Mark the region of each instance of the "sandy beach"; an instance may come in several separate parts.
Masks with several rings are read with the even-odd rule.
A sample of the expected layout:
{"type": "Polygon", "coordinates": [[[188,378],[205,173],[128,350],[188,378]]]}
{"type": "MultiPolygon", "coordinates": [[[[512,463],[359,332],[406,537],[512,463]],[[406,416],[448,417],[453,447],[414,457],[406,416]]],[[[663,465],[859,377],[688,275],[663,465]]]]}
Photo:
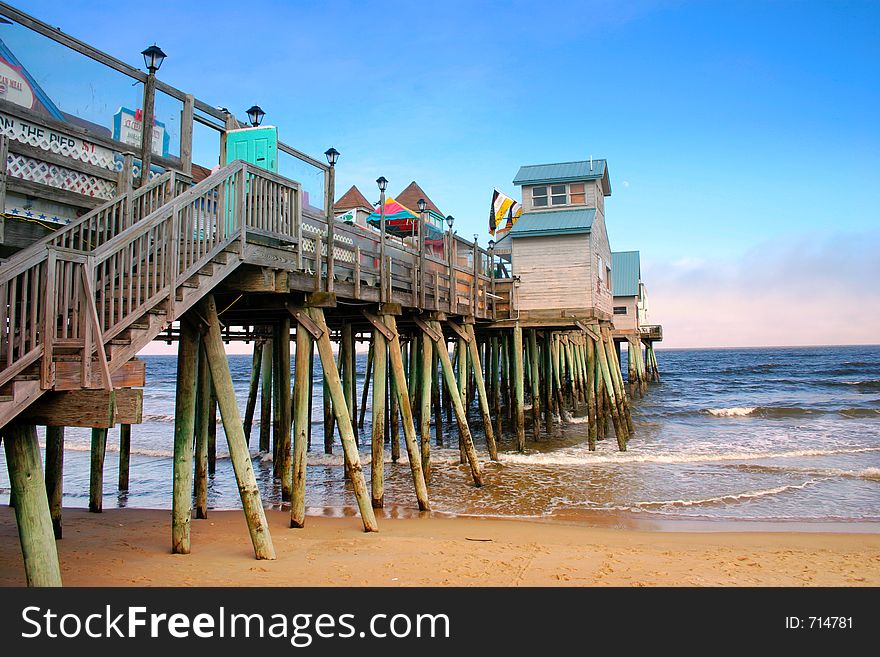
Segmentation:
{"type": "MultiPolygon", "coordinates": [[[[880,586],[880,534],[795,532],[671,532],[514,520],[432,517],[382,518],[380,533],[364,534],[358,517],[309,517],[305,530],[289,530],[287,512],[267,511],[278,558],[274,561],[254,561],[243,515],[236,511],[212,512],[208,520],[193,521],[192,555],[170,555],[170,511],[112,509],[98,515],[79,510],[65,510],[64,537],[58,544],[65,586],[618,586],[880,586]]],[[[0,586],[20,586],[25,583],[13,511],[5,507],[0,510],[0,586]]]]}

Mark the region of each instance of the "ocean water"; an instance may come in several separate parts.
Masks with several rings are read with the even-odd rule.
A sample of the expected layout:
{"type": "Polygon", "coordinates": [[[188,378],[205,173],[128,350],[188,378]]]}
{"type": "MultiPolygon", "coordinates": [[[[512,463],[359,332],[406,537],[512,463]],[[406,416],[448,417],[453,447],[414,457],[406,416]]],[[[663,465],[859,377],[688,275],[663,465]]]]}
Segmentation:
{"type": "MultiPolygon", "coordinates": [[[[455,428],[444,426],[445,447],[433,446],[430,491],[433,510],[444,513],[509,517],[570,518],[632,515],[641,518],[829,522],[880,522],[880,346],[847,347],[686,350],[658,350],[663,383],[651,385],[644,397],[631,400],[636,431],[625,454],[617,451],[613,435],[588,452],[584,409],[577,409],[537,443],[527,433],[527,452],[516,453],[507,421],[500,442],[500,463],[488,461],[477,407],[469,409],[472,428],[483,463],[485,486],[473,488],[467,468],[460,464],[455,428]]],[[[144,395],[145,423],[133,427],[130,490],[121,494],[116,489],[118,430],[110,430],[105,468],[105,507],[171,508],[175,357],[147,357],[147,385],[144,395]]],[[[307,503],[310,513],[354,514],[355,503],[350,484],[344,480],[338,435],[333,455],[323,454],[320,370],[316,363],[312,445],[308,454],[307,503]]],[[[63,504],[73,507],[88,506],[89,430],[67,429],[63,504]]],[[[416,505],[404,444],[400,463],[393,464],[386,446],[386,505],[391,515],[414,512],[416,505]]],[[[218,469],[209,482],[209,505],[220,510],[241,507],[222,429],[218,421],[218,469]]],[[[279,483],[272,478],[272,462],[258,451],[259,403],[250,445],[265,506],[281,507],[279,483]]],[[[245,404],[251,356],[231,356],[230,363],[242,410],[245,404]]],[[[365,473],[369,477],[369,411],[360,446],[365,473]]],[[[9,483],[4,457],[0,451],[0,502],[8,501],[9,483]]],[[[365,357],[359,357],[358,398],[362,387],[365,357]]]]}

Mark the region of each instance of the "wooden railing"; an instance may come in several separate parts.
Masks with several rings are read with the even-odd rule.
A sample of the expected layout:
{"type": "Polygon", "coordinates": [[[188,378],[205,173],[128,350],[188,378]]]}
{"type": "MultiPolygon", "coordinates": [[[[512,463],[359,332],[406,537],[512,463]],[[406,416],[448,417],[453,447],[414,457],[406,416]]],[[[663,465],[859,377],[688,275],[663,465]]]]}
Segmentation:
{"type": "MultiPolygon", "coordinates": [[[[44,389],[54,386],[52,362],[59,347],[80,356],[83,388],[94,385],[91,367],[101,368],[100,384],[110,386],[110,372],[103,345],[151,311],[164,313],[163,324],[174,320],[187,282],[221,252],[238,242],[237,257],[247,261],[248,241],[269,239],[269,245],[296,253],[296,269],[315,272],[318,290],[325,281],[327,223],[312,215],[304,220],[301,185],[251,164],[235,161],[178,195],[174,173],[150,187],[97,209],[82,221],[42,241],[39,247],[3,265],[0,280],[0,386],[42,357],[41,384],[44,389]]],[[[355,299],[362,283],[382,289],[413,306],[490,319],[495,313],[494,281],[488,252],[454,235],[446,237],[445,258],[425,255],[423,271],[419,269],[419,253],[401,243],[385,243],[385,262],[380,262],[379,233],[339,224],[335,226],[335,276],[353,282],[355,299]]]]}
{"type": "Polygon", "coordinates": [[[0,386],[40,358],[47,328],[44,310],[52,289],[58,300],[57,306],[68,320],[56,326],[61,346],[71,341],[77,342],[83,338],[81,322],[88,316],[81,312],[78,298],[81,273],[76,265],[88,251],[136,223],[145,215],[160,207],[190,183],[170,171],[139,190],[128,192],[100,206],[72,223],[36,242],[14,255],[0,266],[0,386]]]}

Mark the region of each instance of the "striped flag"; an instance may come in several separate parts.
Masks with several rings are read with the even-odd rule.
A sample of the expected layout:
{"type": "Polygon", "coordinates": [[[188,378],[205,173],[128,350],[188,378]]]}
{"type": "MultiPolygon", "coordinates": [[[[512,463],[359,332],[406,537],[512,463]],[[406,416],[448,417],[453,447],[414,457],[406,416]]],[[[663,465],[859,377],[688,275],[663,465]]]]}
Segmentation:
{"type": "Polygon", "coordinates": [[[509,211],[516,203],[515,201],[494,188],[489,217],[489,233],[494,236],[499,223],[504,220],[509,211]]]}
{"type": "Polygon", "coordinates": [[[501,226],[496,225],[496,235],[501,236],[507,233],[513,226],[520,217],[522,215],[523,209],[522,205],[518,202],[514,201],[508,210],[505,224],[501,226]]]}

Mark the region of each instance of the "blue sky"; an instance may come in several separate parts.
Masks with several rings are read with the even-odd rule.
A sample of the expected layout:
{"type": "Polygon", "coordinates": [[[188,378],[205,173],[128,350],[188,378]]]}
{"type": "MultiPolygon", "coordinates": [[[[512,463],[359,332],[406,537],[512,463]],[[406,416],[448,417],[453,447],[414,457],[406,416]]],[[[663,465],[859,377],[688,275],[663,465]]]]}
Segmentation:
{"type": "Polygon", "coordinates": [[[214,105],[227,106],[241,116],[252,103],[260,104],[285,141],[316,156],[332,145],[343,153],[338,168],[338,193],[355,183],[373,200],[377,176],[387,176],[393,194],[415,178],[445,212],[456,215],[458,232],[488,239],[485,224],[492,187],[517,193],[511,182],[520,164],[607,157],[613,190],[605,211],[613,250],[641,249],[644,277],[651,293],[651,319],[666,324],[669,345],[880,342],[880,329],[849,326],[844,315],[880,320],[876,282],[880,223],[880,3],[873,2],[309,2],[211,3],[208,11],[196,3],[151,2],[148,17],[142,4],[29,0],[28,12],[136,66],[143,65],[138,51],[155,41],[169,54],[159,77],[214,105]],[[729,329],[736,318],[761,314],[770,328],[757,321],[729,329]],[[829,326],[827,314],[841,318],[829,326]]]}

